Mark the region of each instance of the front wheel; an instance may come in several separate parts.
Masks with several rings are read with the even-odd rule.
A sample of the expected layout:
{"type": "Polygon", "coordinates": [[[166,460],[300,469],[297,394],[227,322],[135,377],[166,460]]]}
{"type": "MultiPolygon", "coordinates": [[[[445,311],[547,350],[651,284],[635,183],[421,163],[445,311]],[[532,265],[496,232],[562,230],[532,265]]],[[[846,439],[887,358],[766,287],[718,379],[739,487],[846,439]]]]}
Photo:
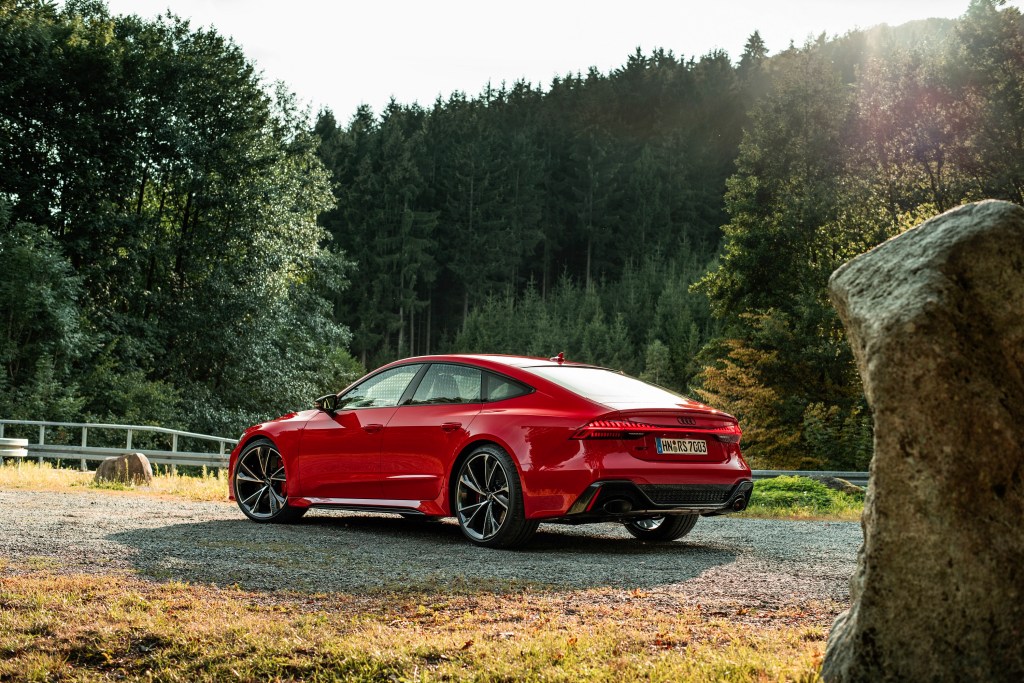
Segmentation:
{"type": "Polygon", "coordinates": [[[654,518],[629,521],[625,523],[626,530],[635,537],[643,541],[656,542],[667,542],[675,540],[684,536],[691,531],[698,519],[698,515],[674,515],[654,518]]]}
{"type": "Polygon", "coordinates": [[[515,464],[509,454],[497,446],[487,445],[476,448],[463,462],[457,473],[454,487],[456,516],[463,534],[474,544],[494,548],[512,548],[524,544],[532,537],[538,526],[538,521],[526,520],[520,482],[515,464]]]}
{"type": "Polygon", "coordinates": [[[240,455],[236,464],[232,484],[237,504],[244,514],[254,521],[283,523],[298,520],[307,509],[287,505],[287,482],[284,461],[280,453],[269,439],[258,439],[247,445],[240,455]]]}

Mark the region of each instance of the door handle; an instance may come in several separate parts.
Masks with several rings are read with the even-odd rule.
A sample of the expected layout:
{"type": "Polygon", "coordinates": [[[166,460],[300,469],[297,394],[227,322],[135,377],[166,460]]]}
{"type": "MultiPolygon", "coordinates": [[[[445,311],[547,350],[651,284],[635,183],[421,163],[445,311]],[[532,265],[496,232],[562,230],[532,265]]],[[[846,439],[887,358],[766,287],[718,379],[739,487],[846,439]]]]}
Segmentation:
{"type": "Polygon", "coordinates": [[[463,425],[459,422],[446,422],[441,425],[441,429],[446,432],[452,432],[458,430],[463,425]]]}
{"type": "Polygon", "coordinates": [[[362,427],[367,433],[375,433],[381,431],[384,425],[380,424],[370,423],[372,424],[367,424],[362,427]]]}

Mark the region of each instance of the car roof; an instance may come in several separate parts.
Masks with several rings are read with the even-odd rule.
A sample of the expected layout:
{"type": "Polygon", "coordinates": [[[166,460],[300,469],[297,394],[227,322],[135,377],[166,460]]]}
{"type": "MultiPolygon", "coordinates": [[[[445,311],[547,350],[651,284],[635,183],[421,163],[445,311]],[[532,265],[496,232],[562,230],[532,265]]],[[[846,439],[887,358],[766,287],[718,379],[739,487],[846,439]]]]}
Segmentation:
{"type": "Polygon", "coordinates": [[[523,368],[568,365],[580,367],[596,367],[585,363],[576,363],[566,360],[560,363],[547,358],[521,356],[498,354],[447,354],[443,355],[423,356],[403,359],[403,362],[409,361],[432,362],[449,362],[482,361],[506,365],[517,368],[523,368]]]}

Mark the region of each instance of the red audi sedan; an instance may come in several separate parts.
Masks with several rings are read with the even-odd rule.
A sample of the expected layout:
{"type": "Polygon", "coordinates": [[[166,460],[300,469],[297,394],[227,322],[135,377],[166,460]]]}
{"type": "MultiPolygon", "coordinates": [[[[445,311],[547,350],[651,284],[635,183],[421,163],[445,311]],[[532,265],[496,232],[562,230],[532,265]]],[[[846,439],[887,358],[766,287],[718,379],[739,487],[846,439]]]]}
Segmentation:
{"type": "Polygon", "coordinates": [[[230,457],[230,495],[248,518],[262,523],[298,520],[310,507],[393,513],[419,518],[456,517],[464,535],[476,545],[498,548],[518,547],[530,539],[540,522],[561,523],[621,522],[633,536],[645,541],[672,541],[691,531],[698,517],[744,510],[752,490],[751,472],[740,452],[741,429],[734,417],[667,390],[608,369],[564,361],[561,355],[550,359],[493,355],[440,355],[404,359],[375,370],[340,393],[317,399],[315,409],[291,414],[246,429],[230,457]]]}

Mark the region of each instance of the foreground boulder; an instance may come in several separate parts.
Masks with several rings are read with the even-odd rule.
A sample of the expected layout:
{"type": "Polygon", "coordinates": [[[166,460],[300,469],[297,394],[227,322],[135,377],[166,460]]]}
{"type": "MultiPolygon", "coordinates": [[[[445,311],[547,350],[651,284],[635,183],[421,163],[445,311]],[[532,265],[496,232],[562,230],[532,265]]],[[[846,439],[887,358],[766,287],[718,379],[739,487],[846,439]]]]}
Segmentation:
{"type": "Polygon", "coordinates": [[[95,481],[99,482],[104,481],[131,484],[151,484],[153,476],[152,467],[146,456],[141,453],[129,453],[124,455],[105,459],[98,467],[95,474],[95,481]]]}
{"type": "Polygon", "coordinates": [[[863,522],[865,539],[851,583],[852,607],[837,618],[829,638],[821,676],[827,681],[1024,681],[1024,365],[1024,208],[1003,202],[988,201],[957,208],[887,242],[836,270],[830,282],[831,296],[846,327],[875,420],[875,449],[863,522]]]}

